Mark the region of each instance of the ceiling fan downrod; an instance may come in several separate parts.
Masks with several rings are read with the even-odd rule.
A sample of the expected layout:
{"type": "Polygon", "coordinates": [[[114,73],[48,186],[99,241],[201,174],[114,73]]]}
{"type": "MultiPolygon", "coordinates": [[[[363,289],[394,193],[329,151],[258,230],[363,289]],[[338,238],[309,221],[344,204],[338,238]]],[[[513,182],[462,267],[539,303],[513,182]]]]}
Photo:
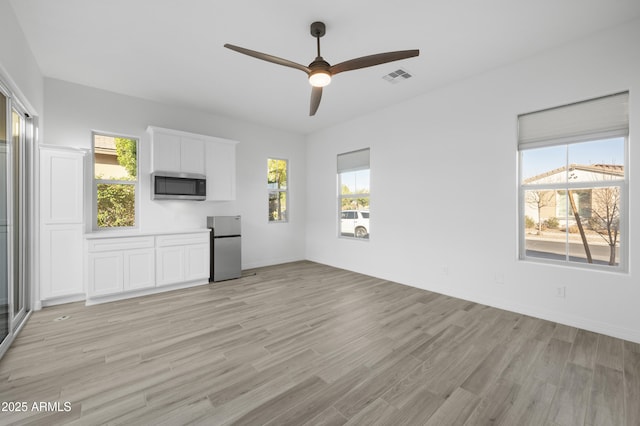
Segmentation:
{"type": "Polygon", "coordinates": [[[310,28],[310,32],[312,36],[316,38],[317,44],[317,57],[321,59],[320,42],[320,38],[324,36],[326,32],[326,28],[324,23],[322,22],[316,21],[311,24],[310,28]]]}

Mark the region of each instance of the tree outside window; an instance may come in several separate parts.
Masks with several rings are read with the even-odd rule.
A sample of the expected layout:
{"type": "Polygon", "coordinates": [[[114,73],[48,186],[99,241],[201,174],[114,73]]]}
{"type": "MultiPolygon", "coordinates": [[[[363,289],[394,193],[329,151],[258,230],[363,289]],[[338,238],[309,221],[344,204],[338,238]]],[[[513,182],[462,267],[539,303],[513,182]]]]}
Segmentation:
{"type": "Polygon", "coordinates": [[[94,188],[96,196],[96,209],[95,226],[100,229],[111,228],[134,227],[136,223],[137,160],[137,140],[130,138],[97,134],[93,134],[94,163],[94,188]]]}
{"type": "Polygon", "coordinates": [[[267,188],[268,186],[268,218],[269,222],[286,222],[288,219],[288,161],[283,159],[268,159],[267,188]]]}
{"type": "Polygon", "coordinates": [[[523,169],[523,179],[521,187],[525,204],[521,210],[524,214],[524,253],[527,258],[583,263],[618,267],[620,263],[621,235],[621,207],[623,203],[625,180],[624,159],[625,155],[624,138],[614,138],[564,145],[552,157],[548,148],[530,149],[521,154],[521,165],[523,169]],[[560,162],[565,162],[563,166],[555,167],[560,162]]]}

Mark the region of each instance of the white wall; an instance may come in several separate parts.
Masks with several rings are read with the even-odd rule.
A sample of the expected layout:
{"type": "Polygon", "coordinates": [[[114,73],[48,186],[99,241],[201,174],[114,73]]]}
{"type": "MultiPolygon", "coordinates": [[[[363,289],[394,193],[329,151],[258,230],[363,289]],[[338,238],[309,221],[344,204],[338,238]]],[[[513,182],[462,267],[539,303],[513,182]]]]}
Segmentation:
{"type": "Polygon", "coordinates": [[[206,216],[242,214],[243,220],[243,269],[304,259],[305,177],[306,150],[303,136],[218,116],[171,106],[48,78],[44,89],[47,120],[43,133],[42,143],[90,149],[91,145],[91,131],[101,131],[140,138],[139,166],[140,170],[140,210],[139,225],[141,231],[172,230],[206,227],[206,216]],[[237,200],[228,202],[151,201],[150,196],[150,141],[145,129],[149,125],[237,140],[237,200]],[[266,174],[267,160],[270,156],[290,160],[290,222],[283,224],[270,224],[267,220],[268,212],[266,174]]]}
{"type": "Polygon", "coordinates": [[[9,89],[18,95],[20,100],[31,115],[42,115],[43,97],[43,77],[15,15],[13,9],[7,0],[0,0],[0,79],[10,86],[9,89]]]}
{"type": "MultiPolygon", "coordinates": [[[[640,20],[617,29],[601,33],[449,86],[310,136],[307,149],[307,259],[359,272],[640,342],[640,286],[636,269],[640,262],[640,228],[631,223],[630,274],[611,273],[517,261],[517,118],[519,114],[630,89],[630,138],[640,133],[640,20]],[[336,154],[364,147],[371,147],[371,238],[369,242],[337,239],[336,154]],[[566,286],[566,298],[555,297],[556,287],[566,286]]],[[[630,140],[630,215],[637,218],[640,207],[640,189],[634,171],[640,163],[639,140],[630,140]]]]}

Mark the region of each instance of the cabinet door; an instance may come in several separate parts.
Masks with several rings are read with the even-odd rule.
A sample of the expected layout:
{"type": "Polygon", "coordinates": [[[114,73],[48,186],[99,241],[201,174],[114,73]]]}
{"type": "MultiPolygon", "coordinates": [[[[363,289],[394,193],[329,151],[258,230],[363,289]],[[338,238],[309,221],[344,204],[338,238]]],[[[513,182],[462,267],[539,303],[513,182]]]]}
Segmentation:
{"type": "Polygon", "coordinates": [[[234,142],[216,142],[212,141],[207,143],[206,148],[206,156],[207,162],[206,166],[207,174],[207,200],[235,200],[236,196],[236,147],[234,142]]]}
{"type": "Polygon", "coordinates": [[[209,244],[200,244],[196,245],[185,246],[185,281],[189,281],[208,278],[210,273],[209,265],[210,257],[210,249],[209,244]]]}
{"type": "Polygon", "coordinates": [[[153,162],[152,167],[152,171],[159,171],[180,172],[181,141],[179,136],[175,135],[158,132],[154,132],[152,142],[152,158],[153,162]]]}
{"type": "Polygon", "coordinates": [[[96,296],[120,293],[123,291],[123,256],[121,252],[105,252],[101,253],[91,253],[88,255],[89,259],[89,296],[96,296]]]}
{"type": "Polygon", "coordinates": [[[185,137],[181,137],[181,142],[180,153],[181,167],[181,171],[187,173],[192,173],[205,174],[205,159],[204,142],[198,139],[185,137]]]}
{"type": "Polygon", "coordinates": [[[83,172],[84,153],[80,152],[41,148],[40,154],[41,220],[43,224],[81,224],[83,220],[83,187],[84,177],[83,172]]]}
{"type": "Polygon", "coordinates": [[[46,300],[51,298],[81,294],[85,292],[83,281],[83,270],[82,266],[83,252],[83,245],[82,241],[83,225],[42,225],[41,230],[40,256],[41,260],[41,299],[46,300]]]}
{"type": "Polygon", "coordinates": [[[154,261],[155,253],[154,249],[142,249],[138,250],[129,250],[123,252],[124,281],[123,286],[125,291],[153,287],[155,287],[155,274],[154,261]]]}
{"type": "Polygon", "coordinates": [[[160,247],[156,249],[156,282],[157,286],[175,283],[183,282],[185,274],[184,267],[184,246],[172,246],[170,247],[160,247]]]}

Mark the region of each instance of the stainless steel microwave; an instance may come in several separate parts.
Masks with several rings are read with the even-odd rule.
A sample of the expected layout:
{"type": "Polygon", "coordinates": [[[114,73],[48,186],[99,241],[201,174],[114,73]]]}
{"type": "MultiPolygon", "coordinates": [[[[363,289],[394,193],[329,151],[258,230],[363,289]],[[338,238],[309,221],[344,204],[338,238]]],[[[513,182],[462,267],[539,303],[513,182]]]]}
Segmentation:
{"type": "Polygon", "coordinates": [[[151,174],[151,187],[152,199],[157,200],[192,200],[201,201],[206,199],[206,176],[198,174],[167,172],[155,172],[151,174]]]}

